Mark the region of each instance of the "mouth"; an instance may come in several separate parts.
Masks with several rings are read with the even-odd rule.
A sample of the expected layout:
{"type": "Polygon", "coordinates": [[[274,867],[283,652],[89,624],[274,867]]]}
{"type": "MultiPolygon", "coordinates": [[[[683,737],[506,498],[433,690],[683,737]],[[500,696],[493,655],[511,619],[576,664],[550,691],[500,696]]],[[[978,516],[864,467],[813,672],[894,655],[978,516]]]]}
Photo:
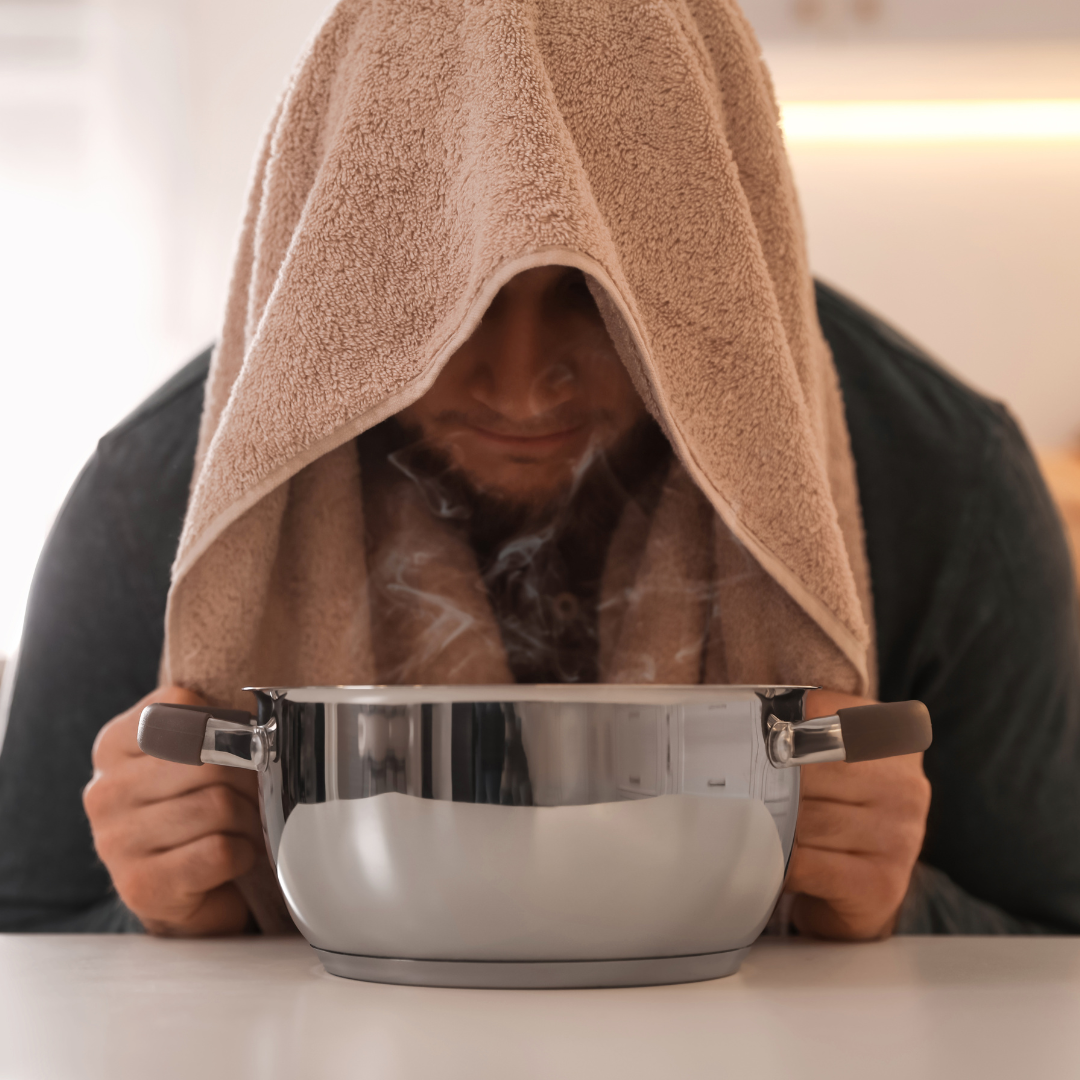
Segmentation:
{"type": "Polygon", "coordinates": [[[521,452],[543,453],[558,451],[577,439],[584,431],[587,426],[583,423],[575,426],[541,434],[515,435],[495,431],[473,424],[468,425],[469,432],[492,446],[512,451],[521,452]]]}

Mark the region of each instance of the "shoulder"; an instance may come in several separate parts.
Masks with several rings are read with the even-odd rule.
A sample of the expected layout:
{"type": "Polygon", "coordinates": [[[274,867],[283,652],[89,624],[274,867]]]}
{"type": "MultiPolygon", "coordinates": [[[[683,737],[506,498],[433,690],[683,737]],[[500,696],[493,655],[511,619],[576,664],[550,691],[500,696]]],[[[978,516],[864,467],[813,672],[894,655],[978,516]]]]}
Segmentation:
{"type": "Polygon", "coordinates": [[[930,636],[951,620],[984,608],[984,589],[975,579],[999,559],[988,545],[1010,553],[1007,561],[1019,568],[1037,557],[1053,570],[1054,587],[1067,587],[1069,573],[1059,526],[1029,448],[1006,408],[968,387],[886,323],[830,287],[817,284],[818,317],[833,354],[843,396],[862,505],[878,635],[882,694],[889,696],[911,695],[920,659],[929,663],[930,636]]]}
{"type": "Polygon", "coordinates": [[[207,349],[179,370],[123,420],[103,436],[72,491],[58,521],[58,541],[65,530],[82,546],[95,536],[112,551],[111,560],[123,551],[127,560],[125,577],[142,580],[141,592],[156,595],[167,582],[188,501],[211,351],[207,349]]]}
{"type": "Polygon", "coordinates": [[[877,454],[889,459],[901,457],[913,463],[910,472],[916,472],[915,462],[933,459],[946,470],[938,482],[969,477],[972,470],[982,470],[988,451],[1005,430],[1016,430],[1006,408],[974,391],[883,320],[833,288],[816,281],[816,297],[820,324],[831,347],[844,399],[853,450],[860,469],[878,467],[877,454]]]}
{"type": "Polygon", "coordinates": [[[68,497],[60,520],[69,519],[76,524],[89,516],[114,525],[116,543],[158,553],[155,563],[163,557],[170,564],[186,509],[192,474],[211,350],[207,349],[179,370],[123,420],[103,436],[68,497]]]}
{"type": "Polygon", "coordinates": [[[192,475],[210,350],[192,360],[102,438],[66,497],[40,559],[32,599],[37,616],[49,611],[71,618],[71,606],[120,603],[149,601],[155,611],[168,586],[169,570],[180,534],[192,475]]]}

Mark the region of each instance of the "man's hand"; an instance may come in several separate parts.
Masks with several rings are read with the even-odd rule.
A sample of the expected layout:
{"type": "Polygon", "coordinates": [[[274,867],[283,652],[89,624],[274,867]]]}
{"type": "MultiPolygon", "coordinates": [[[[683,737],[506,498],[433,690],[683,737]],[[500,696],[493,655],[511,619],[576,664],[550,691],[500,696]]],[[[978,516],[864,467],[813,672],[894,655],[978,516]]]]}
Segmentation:
{"type": "Polygon", "coordinates": [[[251,869],[263,843],[255,774],[213,765],[195,767],[163,761],[143,754],[137,743],[137,730],[142,708],[153,702],[193,705],[205,704],[198,696],[181,688],[171,687],[158,689],[101,729],[93,748],[94,775],[82,794],[97,850],[122,900],[136,914],[151,934],[186,936],[239,933],[246,928],[250,912],[232,880],[251,869]]]}
{"type": "MultiPolygon", "coordinates": [[[[802,766],[801,797],[795,848],[785,889],[797,894],[791,916],[799,933],[837,939],[872,939],[890,935],[922,845],[930,799],[930,786],[923,772],[921,754],[873,761],[802,766]]],[[[807,717],[829,715],[841,708],[871,703],[864,699],[827,691],[815,691],[807,696],[807,717]]]]}

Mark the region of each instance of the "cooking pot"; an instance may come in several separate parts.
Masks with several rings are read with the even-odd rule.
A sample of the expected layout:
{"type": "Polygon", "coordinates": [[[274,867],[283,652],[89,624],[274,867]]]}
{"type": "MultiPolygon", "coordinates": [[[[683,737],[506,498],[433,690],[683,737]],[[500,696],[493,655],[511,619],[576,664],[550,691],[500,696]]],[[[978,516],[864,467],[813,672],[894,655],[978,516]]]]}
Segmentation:
{"type": "Polygon", "coordinates": [[[266,846],[292,916],[331,974],[364,980],[441,986],[536,987],[641,985],[709,979],[733,973],[768,920],[780,893],[794,837],[799,801],[799,765],[816,762],[854,761],[922,751],[932,738],[928,713],[919,701],[854,707],[825,718],[804,718],[806,686],[575,685],[253,688],[259,713],[153,703],[142,713],[137,740],[145,753],[193,765],[212,763],[257,771],[266,846]]]}

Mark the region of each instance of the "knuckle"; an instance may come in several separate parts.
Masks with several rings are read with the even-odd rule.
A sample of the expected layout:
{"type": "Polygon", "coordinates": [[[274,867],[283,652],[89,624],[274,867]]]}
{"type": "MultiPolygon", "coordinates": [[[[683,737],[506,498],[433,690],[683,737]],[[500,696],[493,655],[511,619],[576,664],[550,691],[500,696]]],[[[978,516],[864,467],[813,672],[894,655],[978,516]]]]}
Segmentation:
{"type": "Polygon", "coordinates": [[[195,692],[180,686],[171,685],[159,687],[145,701],[150,702],[159,702],[183,705],[193,705],[200,706],[206,704],[205,699],[195,692]]]}
{"type": "Polygon", "coordinates": [[[158,891],[156,884],[145,872],[121,872],[113,875],[113,882],[118,894],[125,904],[137,915],[144,915],[155,911],[157,907],[158,891]]]}
{"type": "Polygon", "coordinates": [[[910,871],[892,875],[882,899],[882,907],[891,912],[895,911],[903,901],[907,893],[910,880],[910,871]]]}
{"type": "MultiPolygon", "coordinates": [[[[123,713],[106,723],[99,731],[94,741],[91,753],[92,761],[96,768],[114,756],[128,740],[136,738],[132,723],[132,710],[128,712],[123,713]]],[[[134,721],[137,726],[137,713],[134,721]]]]}
{"type": "Polygon", "coordinates": [[[207,837],[203,849],[204,861],[211,867],[224,869],[230,867],[235,860],[235,845],[233,839],[222,833],[215,833],[207,837]]]}
{"type": "Polygon", "coordinates": [[[82,792],[82,800],[84,809],[91,821],[95,818],[100,807],[102,796],[100,778],[96,775],[84,788],[82,792]]]}
{"type": "Polygon", "coordinates": [[[120,849],[112,830],[100,827],[92,830],[93,841],[95,849],[108,868],[115,861],[120,849]]]}
{"type": "Polygon", "coordinates": [[[113,801],[113,793],[107,775],[99,773],[95,775],[83,790],[82,797],[83,807],[92,827],[104,819],[108,817],[113,801]]]}
{"type": "Polygon", "coordinates": [[[932,786],[928,778],[924,775],[921,775],[919,784],[920,800],[923,807],[928,810],[932,799],[932,786]]]}
{"type": "Polygon", "coordinates": [[[930,806],[931,792],[929,782],[922,778],[906,788],[903,805],[908,814],[915,817],[925,818],[930,806]]]}
{"type": "Polygon", "coordinates": [[[229,822],[236,816],[235,796],[227,786],[218,784],[205,789],[205,797],[208,811],[214,821],[229,822]]]}
{"type": "Polygon", "coordinates": [[[199,796],[198,812],[204,826],[214,831],[215,835],[236,831],[242,819],[238,797],[226,787],[222,785],[215,785],[202,790],[199,796]]]}
{"type": "Polygon", "coordinates": [[[909,820],[894,823],[888,842],[881,847],[886,865],[902,873],[909,873],[911,864],[915,861],[921,848],[925,831],[922,821],[909,820]]]}

